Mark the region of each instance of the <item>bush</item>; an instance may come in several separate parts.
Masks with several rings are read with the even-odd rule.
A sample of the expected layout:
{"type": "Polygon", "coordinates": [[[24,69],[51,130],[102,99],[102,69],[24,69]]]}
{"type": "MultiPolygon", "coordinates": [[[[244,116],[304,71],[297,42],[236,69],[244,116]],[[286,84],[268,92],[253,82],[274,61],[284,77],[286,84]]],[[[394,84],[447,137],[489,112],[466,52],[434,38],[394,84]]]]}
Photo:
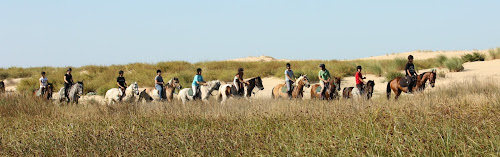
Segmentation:
{"type": "Polygon", "coordinates": [[[438,57],[437,55],[436,61],[439,65],[440,66],[442,67],[444,64],[448,59],[445,55],[439,55],[438,57]]]}
{"type": "Polygon", "coordinates": [[[484,55],[477,52],[472,53],[474,54],[468,54],[464,55],[461,57],[464,62],[468,62],[483,61],[485,60],[485,56],[484,55]]]}
{"type": "Polygon", "coordinates": [[[403,77],[404,75],[404,74],[399,72],[393,71],[389,72],[387,72],[385,76],[386,81],[388,81],[392,80],[397,77],[403,77]]]}
{"type": "Polygon", "coordinates": [[[448,68],[450,72],[458,72],[464,70],[463,63],[464,63],[463,60],[462,60],[458,58],[450,58],[452,59],[448,59],[445,63],[446,68],[448,68]]]}
{"type": "Polygon", "coordinates": [[[495,49],[497,50],[493,49],[489,50],[489,54],[490,56],[493,60],[496,59],[500,59],[500,48],[495,49]]]}

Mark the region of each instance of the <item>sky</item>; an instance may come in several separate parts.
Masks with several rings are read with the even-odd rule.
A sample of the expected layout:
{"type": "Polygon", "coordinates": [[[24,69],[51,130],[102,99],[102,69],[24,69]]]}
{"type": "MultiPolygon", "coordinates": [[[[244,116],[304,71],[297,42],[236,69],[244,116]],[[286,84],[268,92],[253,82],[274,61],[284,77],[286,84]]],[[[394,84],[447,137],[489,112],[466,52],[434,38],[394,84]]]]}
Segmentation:
{"type": "Polygon", "coordinates": [[[6,0],[0,2],[0,67],[71,66],[124,64],[137,62],[148,63],[179,60],[193,62],[222,60],[252,56],[266,55],[281,59],[351,59],[418,50],[466,50],[494,48],[500,46],[500,1],[496,0],[431,0],[409,1],[393,0],[363,1],[359,0],[347,1],[319,0],[256,0],[246,1],[224,0],[195,1],[187,0],[178,1],[94,0],[77,1],[59,0],[6,0]]]}

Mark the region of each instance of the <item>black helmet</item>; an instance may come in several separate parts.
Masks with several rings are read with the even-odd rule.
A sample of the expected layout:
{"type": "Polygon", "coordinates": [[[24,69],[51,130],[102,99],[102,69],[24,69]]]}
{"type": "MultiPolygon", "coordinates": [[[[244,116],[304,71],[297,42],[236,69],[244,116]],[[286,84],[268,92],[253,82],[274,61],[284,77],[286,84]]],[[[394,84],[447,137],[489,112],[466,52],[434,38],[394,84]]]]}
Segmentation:
{"type": "Polygon", "coordinates": [[[361,66],[357,66],[357,69],[362,69],[362,67],[361,66]]]}
{"type": "Polygon", "coordinates": [[[161,73],[162,71],[158,69],[157,72],[157,73],[161,73]]]}
{"type": "Polygon", "coordinates": [[[43,70],[41,73],[41,75],[45,75],[46,74],[43,70]]]}
{"type": "Polygon", "coordinates": [[[72,68],[68,68],[67,71],[72,71],[72,68]]]}
{"type": "Polygon", "coordinates": [[[203,70],[201,68],[197,68],[197,73],[201,72],[203,70]]]}
{"type": "Polygon", "coordinates": [[[408,56],[408,60],[413,59],[413,57],[414,56],[410,55],[408,56]]]}
{"type": "Polygon", "coordinates": [[[325,64],[322,63],[318,66],[324,68],[325,68],[325,64]]]}
{"type": "Polygon", "coordinates": [[[239,72],[243,72],[245,70],[243,68],[239,68],[238,71],[239,72]]]}
{"type": "Polygon", "coordinates": [[[288,63],[287,62],[286,67],[290,67],[291,65],[292,64],[288,63]]]}
{"type": "Polygon", "coordinates": [[[119,74],[123,74],[124,73],[122,69],[121,71],[120,69],[119,74]]]}

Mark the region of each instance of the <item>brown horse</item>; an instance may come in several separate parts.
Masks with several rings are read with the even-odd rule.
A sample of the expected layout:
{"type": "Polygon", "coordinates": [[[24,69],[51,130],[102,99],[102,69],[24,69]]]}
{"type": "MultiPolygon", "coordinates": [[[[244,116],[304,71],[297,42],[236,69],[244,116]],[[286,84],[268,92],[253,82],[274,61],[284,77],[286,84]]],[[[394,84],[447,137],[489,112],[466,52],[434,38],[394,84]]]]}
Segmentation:
{"type": "MultiPolygon", "coordinates": [[[[433,87],[435,86],[436,74],[435,70],[432,70],[432,72],[426,72],[421,74],[417,76],[417,79],[414,87],[411,88],[416,89],[417,92],[422,90],[425,89],[425,83],[429,80],[432,88],[433,87]]],[[[387,99],[390,99],[391,91],[392,90],[395,94],[395,99],[397,100],[402,92],[408,93],[408,87],[401,87],[400,85],[400,81],[402,77],[396,77],[396,78],[388,82],[387,87],[386,93],[387,95],[387,99]]]]}
{"type": "MultiPolygon", "coordinates": [[[[295,86],[293,89],[292,94],[292,98],[303,98],[303,91],[304,87],[305,87],[309,88],[310,86],[309,80],[307,76],[305,75],[301,75],[296,81],[293,86],[295,86]]],[[[272,97],[274,98],[278,98],[282,97],[287,98],[288,96],[289,98],[288,93],[286,93],[286,89],[283,89],[283,87],[286,87],[286,84],[279,84],[273,88],[272,93],[272,97]],[[285,93],[282,91],[285,90],[285,93]]]]}
{"type": "MultiPolygon", "coordinates": [[[[341,90],[340,86],[341,84],[341,78],[334,77],[334,78],[330,80],[328,88],[325,92],[325,95],[328,101],[329,100],[336,99],[338,95],[338,92],[336,92],[341,90]]],[[[318,92],[317,89],[320,88],[320,84],[318,83],[311,86],[311,99],[316,98],[321,98],[321,92],[318,92]]]]}
{"type": "Polygon", "coordinates": [[[4,93],[5,91],[5,85],[3,81],[0,81],[0,93],[4,93]]]}
{"type": "Polygon", "coordinates": [[[358,88],[352,87],[345,87],[343,90],[343,98],[347,99],[355,97],[362,98],[368,100],[372,97],[374,89],[375,83],[373,80],[369,80],[364,86],[363,84],[364,92],[365,93],[361,93],[358,88]]]}
{"type": "Polygon", "coordinates": [[[52,83],[48,83],[44,92],[42,96],[41,93],[42,95],[40,87],[39,89],[35,89],[33,92],[33,95],[41,97],[46,99],[49,100],[52,98],[53,90],[53,85],[52,83]],[[40,93],[40,95],[37,94],[40,93]]]}
{"type": "MultiPolygon", "coordinates": [[[[172,102],[174,96],[173,96],[175,89],[181,89],[182,87],[180,84],[179,79],[176,77],[174,77],[165,84],[164,85],[162,95],[162,97],[168,101],[168,102],[172,102]]],[[[159,93],[157,89],[153,87],[147,87],[145,88],[147,93],[148,94],[156,100],[160,100],[159,97],[159,93]]]]}

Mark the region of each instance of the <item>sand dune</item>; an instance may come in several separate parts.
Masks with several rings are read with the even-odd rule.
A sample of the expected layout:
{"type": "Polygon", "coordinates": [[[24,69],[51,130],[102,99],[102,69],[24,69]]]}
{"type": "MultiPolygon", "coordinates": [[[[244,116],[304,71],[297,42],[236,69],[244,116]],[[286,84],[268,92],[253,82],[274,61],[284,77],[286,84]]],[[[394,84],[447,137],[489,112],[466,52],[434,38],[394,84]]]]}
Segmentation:
{"type": "MultiPolygon", "coordinates": [[[[358,60],[385,60],[397,58],[407,58],[408,55],[413,55],[416,60],[422,60],[426,59],[435,58],[440,55],[444,55],[450,58],[451,57],[461,57],[462,55],[469,54],[476,52],[478,52],[486,55],[488,54],[488,50],[475,50],[471,51],[416,51],[400,53],[391,54],[387,55],[370,57],[366,58],[361,58],[358,60]]],[[[354,59],[357,60],[359,59],[354,59]]]]}
{"type": "Polygon", "coordinates": [[[278,61],[282,61],[287,62],[291,60],[283,59],[276,59],[272,57],[268,56],[249,56],[251,57],[241,58],[226,60],[227,61],[245,62],[261,62],[278,61]]]}

